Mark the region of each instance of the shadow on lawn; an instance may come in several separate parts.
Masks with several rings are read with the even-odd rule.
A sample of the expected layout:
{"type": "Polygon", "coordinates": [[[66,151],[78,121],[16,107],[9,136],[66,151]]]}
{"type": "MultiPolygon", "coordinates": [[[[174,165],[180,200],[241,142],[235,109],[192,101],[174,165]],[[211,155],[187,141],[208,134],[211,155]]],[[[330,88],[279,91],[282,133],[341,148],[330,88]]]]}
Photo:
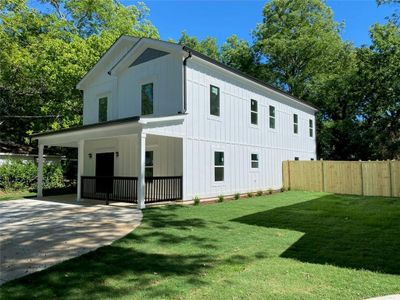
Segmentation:
{"type": "Polygon", "coordinates": [[[251,258],[238,255],[233,255],[225,259],[220,259],[206,251],[201,251],[202,248],[216,248],[215,241],[212,237],[200,238],[191,233],[192,228],[202,228],[216,225],[197,218],[179,218],[174,212],[175,206],[145,210],[145,217],[139,230],[133,232],[121,240],[116,242],[110,246],[103,247],[95,251],[65,262],[43,271],[7,283],[1,287],[0,299],[30,299],[34,298],[45,299],[63,299],[67,298],[78,299],[83,297],[88,299],[119,298],[133,295],[137,298],[151,298],[160,297],[167,298],[176,297],[181,291],[178,285],[182,284],[198,287],[207,283],[202,276],[209,269],[221,264],[242,264],[251,260],[251,258]],[[193,251],[172,251],[165,247],[185,243],[195,247],[193,251]],[[170,283],[177,277],[181,278],[178,284],[170,283]],[[163,231],[163,227],[168,228],[168,232],[163,231]],[[146,245],[147,249],[140,245],[146,245]],[[163,251],[164,246],[167,251],[163,251]]]}
{"type": "Polygon", "coordinates": [[[238,222],[253,225],[293,230],[303,232],[303,236],[282,254],[281,257],[292,258],[304,262],[333,265],[357,269],[363,269],[392,274],[400,274],[400,199],[396,198],[360,197],[329,195],[317,199],[288,206],[279,207],[274,209],[248,215],[232,220],[238,222]]]}

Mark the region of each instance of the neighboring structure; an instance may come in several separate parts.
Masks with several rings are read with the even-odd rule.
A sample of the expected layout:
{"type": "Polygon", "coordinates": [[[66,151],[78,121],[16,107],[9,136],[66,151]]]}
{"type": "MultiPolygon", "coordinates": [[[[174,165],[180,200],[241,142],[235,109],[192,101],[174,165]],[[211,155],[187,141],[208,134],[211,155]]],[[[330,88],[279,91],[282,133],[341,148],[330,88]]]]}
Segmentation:
{"type": "MultiPolygon", "coordinates": [[[[23,145],[12,142],[6,141],[0,141],[0,165],[4,164],[11,160],[19,160],[25,162],[31,161],[36,162],[38,157],[37,151],[35,151],[33,147],[27,145],[23,145]]],[[[58,155],[44,155],[46,161],[52,163],[60,163],[66,157],[58,155]]]]}
{"type": "MultiPolygon", "coordinates": [[[[205,56],[184,46],[152,39],[121,36],[78,84],[77,88],[84,91],[84,103],[83,126],[32,135],[39,143],[39,156],[43,155],[44,145],[71,147],[78,147],[78,177],[78,198],[96,198],[114,200],[138,200],[139,207],[144,207],[145,202],[176,199],[191,200],[194,196],[209,197],[269,189],[279,189],[282,185],[282,161],[290,159],[316,159],[316,151],[314,107],[266,84],[205,56]]],[[[39,168],[39,195],[41,190],[41,168],[39,168]]]]}

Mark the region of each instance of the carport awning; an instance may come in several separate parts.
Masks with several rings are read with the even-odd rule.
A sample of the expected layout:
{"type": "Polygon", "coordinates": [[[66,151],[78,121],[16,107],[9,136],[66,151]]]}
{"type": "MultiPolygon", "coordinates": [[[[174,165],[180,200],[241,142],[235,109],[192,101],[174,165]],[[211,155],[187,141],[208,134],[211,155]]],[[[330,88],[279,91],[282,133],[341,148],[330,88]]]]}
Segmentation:
{"type": "Polygon", "coordinates": [[[80,140],[93,140],[127,135],[131,135],[140,133],[142,129],[149,128],[155,128],[182,124],[186,114],[179,114],[177,115],[162,117],[144,117],[138,116],[108,121],[106,122],[91,124],[63,129],[56,131],[51,131],[40,133],[36,133],[31,135],[32,140],[38,140],[40,145],[41,144],[52,146],[77,147],[80,140]]]}

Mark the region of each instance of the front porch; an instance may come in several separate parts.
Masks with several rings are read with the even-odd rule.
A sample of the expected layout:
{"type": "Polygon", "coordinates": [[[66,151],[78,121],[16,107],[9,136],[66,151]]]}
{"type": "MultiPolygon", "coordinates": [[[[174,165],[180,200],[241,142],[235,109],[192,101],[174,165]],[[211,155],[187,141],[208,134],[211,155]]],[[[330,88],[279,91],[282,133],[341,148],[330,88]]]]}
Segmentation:
{"type": "Polygon", "coordinates": [[[77,189],[76,200],[91,199],[101,200],[107,203],[112,201],[134,203],[140,208],[144,208],[146,204],[165,201],[183,200],[183,145],[182,138],[155,134],[151,133],[151,128],[180,124],[183,120],[183,116],[178,116],[159,118],[130,118],[126,120],[111,121],[97,124],[83,126],[73,129],[34,135],[34,139],[38,140],[39,145],[38,168],[38,197],[43,197],[43,157],[45,146],[78,147],[77,189]]]}
{"type": "MultiPolygon", "coordinates": [[[[81,176],[81,199],[90,199],[103,200],[107,203],[111,201],[121,202],[138,203],[138,198],[137,187],[138,177],[131,177],[115,176],[111,177],[91,176],[81,176]]],[[[145,177],[145,183],[144,200],[145,204],[152,203],[178,200],[182,200],[182,176],[157,176],[155,177],[145,177]]]]}

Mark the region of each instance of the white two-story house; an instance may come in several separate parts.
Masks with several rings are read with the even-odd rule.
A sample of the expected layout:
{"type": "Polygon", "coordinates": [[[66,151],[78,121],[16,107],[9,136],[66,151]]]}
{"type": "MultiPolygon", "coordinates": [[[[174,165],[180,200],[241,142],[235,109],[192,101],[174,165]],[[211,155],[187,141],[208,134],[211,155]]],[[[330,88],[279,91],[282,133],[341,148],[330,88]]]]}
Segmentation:
{"type": "Polygon", "coordinates": [[[121,36],[82,79],[76,87],[83,91],[83,126],[33,135],[39,145],[38,196],[42,195],[43,152],[45,146],[78,147],[78,199],[89,198],[137,202],[142,209],[147,202],[182,199],[189,200],[196,196],[204,198],[278,188],[282,186],[282,161],[297,159],[308,160],[316,158],[315,117],[316,108],[288,94],[181,45],[145,38],[121,36]]]}

